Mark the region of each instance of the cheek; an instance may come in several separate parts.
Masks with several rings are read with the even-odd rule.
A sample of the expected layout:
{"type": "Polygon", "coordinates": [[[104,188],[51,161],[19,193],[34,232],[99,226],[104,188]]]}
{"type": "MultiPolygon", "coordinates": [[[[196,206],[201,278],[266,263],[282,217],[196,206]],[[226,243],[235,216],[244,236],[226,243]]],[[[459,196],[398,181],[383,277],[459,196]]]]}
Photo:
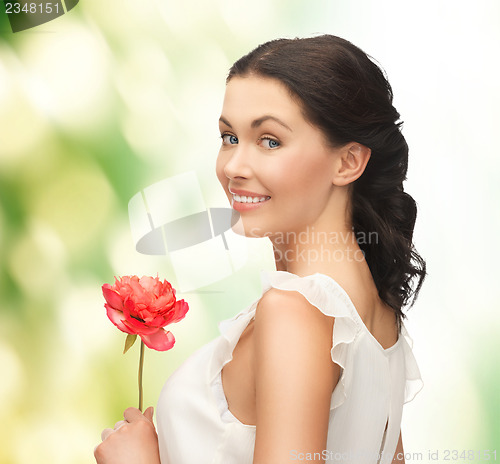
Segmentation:
{"type": "Polygon", "coordinates": [[[222,186],[225,187],[227,183],[228,180],[224,172],[224,170],[225,162],[224,157],[220,152],[217,157],[216,162],[215,169],[217,177],[222,186]]]}
{"type": "Polygon", "coordinates": [[[318,191],[324,189],[329,177],[328,169],[325,163],[306,152],[302,156],[298,156],[291,162],[281,167],[280,180],[280,185],[283,191],[286,191],[291,197],[304,199],[318,191]]]}
{"type": "Polygon", "coordinates": [[[279,176],[275,176],[279,179],[279,192],[276,205],[280,212],[281,219],[288,218],[293,218],[294,224],[297,220],[302,226],[311,222],[320,214],[328,200],[331,186],[330,177],[330,170],[324,158],[317,156],[310,152],[304,151],[294,158],[294,161],[281,166],[280,172],[279,176]]]}
{"type": "Polygon", "coordinates": [[[323,152],[322,146],[317,146],[316,148],[304,153],[304,154],[297,166],[303,180],[303,184],[306,191],[314,192],[323,191],[330,188],[331,184],[332,163],[332,159],[323,152]]]}

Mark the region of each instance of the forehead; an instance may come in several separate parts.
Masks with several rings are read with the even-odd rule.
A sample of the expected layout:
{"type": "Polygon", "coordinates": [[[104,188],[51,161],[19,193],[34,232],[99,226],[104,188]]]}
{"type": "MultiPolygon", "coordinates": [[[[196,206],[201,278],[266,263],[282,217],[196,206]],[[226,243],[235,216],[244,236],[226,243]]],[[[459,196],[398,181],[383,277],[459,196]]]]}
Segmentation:
{"type": "Polygon", "coordinates": [[[273,114],[278,115],[289,120],[299,119],[303,119],[301,108],[297,102],[292,97],[287,87],[278,80],[271,78],[256,76],[248,76],[244,77],[234,77],[227,83],[225,93],[222,114],[227,117],[247,119],[254,119],[260,117],[264,114],[273,114]]]}

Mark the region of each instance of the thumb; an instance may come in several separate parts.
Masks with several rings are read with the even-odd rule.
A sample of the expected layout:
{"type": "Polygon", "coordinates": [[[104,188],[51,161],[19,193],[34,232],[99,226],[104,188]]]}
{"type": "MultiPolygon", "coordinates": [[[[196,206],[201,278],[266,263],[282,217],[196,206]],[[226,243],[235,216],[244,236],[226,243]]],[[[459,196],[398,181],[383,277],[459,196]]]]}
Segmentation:
{"type": "Polygon", "coordinates": [[[153,422],[153,418],[154,410],[153,406],[149,406],[144,413],[144,416],[151,422],[153,422]]]}

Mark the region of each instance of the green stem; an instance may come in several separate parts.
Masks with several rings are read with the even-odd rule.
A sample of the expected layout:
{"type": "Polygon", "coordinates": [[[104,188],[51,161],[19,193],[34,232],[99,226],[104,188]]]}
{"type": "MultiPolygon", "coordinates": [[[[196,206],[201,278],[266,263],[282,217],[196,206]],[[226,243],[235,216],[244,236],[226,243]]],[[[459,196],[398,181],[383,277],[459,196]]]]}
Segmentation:
{"type": "Polygon", "coordinates": [[[142,413],[143,405],[143,398],[142,377],[143,373],[144,355],[144,343],[141,339],[140,353],[139,370],[138,375],[139,397],[139,409],[142,413]]]}

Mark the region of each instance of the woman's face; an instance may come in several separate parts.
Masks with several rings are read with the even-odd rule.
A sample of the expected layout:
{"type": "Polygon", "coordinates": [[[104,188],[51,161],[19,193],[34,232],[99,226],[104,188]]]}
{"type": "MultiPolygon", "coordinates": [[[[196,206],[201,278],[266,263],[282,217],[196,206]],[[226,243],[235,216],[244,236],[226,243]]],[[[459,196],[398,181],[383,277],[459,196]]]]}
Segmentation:
{"type": "Polygon", "coordinates": [[[277,80],[258,76],[233,77],[227,85],[221,117],[219,122],[222,142],[216,165],[216,173],[233,208],[238,211],[246,236],[261,237],[303,231],[328,219],[329,210],[328,205],[334,186],[332,182],[335,150],[327,145],[322,132],[304,119],[299,105],[291,97],[286,87],[277,80]],[[258,198],[250,204],[241,202],[241,196],[258,198]]]}

